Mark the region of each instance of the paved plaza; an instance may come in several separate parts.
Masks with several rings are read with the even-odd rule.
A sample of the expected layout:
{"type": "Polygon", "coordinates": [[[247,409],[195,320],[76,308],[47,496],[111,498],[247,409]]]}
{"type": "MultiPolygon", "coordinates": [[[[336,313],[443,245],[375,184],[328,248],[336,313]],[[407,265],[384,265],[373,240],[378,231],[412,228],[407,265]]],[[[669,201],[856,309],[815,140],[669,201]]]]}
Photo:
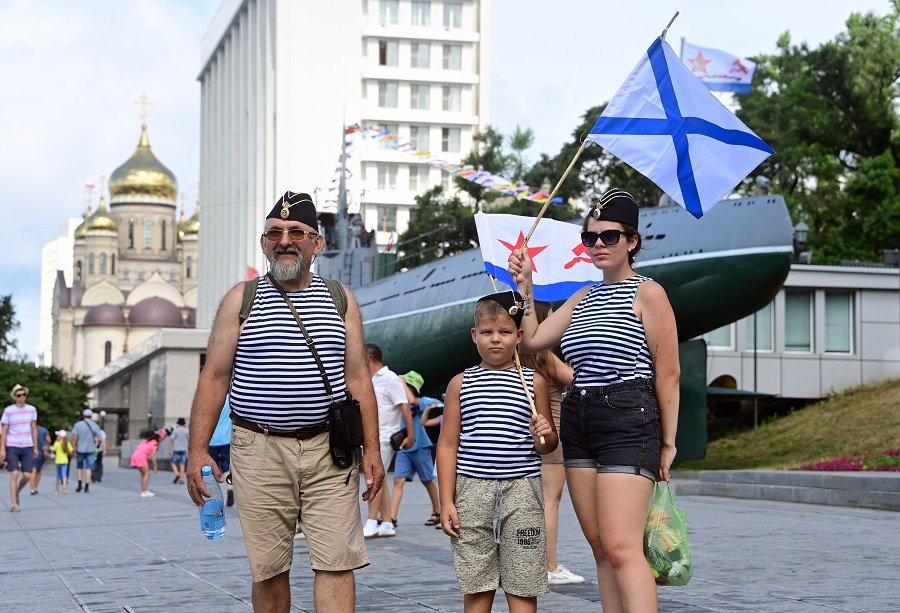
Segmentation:
{"type": "MultiPolygon", "coordinates": [[[[170,472],[153,475],[154,498],[140,498],[137,472],[108,465],[103,483],[94,485],[89,494],[75,493],[73,484],[67,495],[54,496],[53,465],[48,463],[39,496],[23,495],[21,513],[10,513],[6,473],[0,476],[0,539],[5,560],[0,569],[0,611],[54,612],[59,611],[176,611],[213,613],[250,610],[250,579],[236,510],[228,509],[228,530],[225,539],[209,542],[199,532],[197,513],[183,486],[173,485],[170,472]]],[[[900,611],[900,514],[888,511],[685,495],[677,500],[688,512],[695,576],[687,587],[660,588],[660,610],[670,612],[900,611]]],[[[357,572],[357,611],[392,613],[462,610],[462,599],[457,590],[447,536],[423,523],[431,511],[424,489],[418,482],[407,484],[396,537],[367,540],[372,565],[357,572]]],[[[588,584],[558,587],[538,602],[541,611],[576,613],[601,610],[590,552],[582,537],[568,499],[561,510],[560,560],[575,572],[591,578],[588,584]]],[[[296,540],[292,583],[294,611],[312,611],[312,579],[304,540],[296,540]]],[[[507,611],[502,593],[498,593],[494,611],[507,611]]]]}

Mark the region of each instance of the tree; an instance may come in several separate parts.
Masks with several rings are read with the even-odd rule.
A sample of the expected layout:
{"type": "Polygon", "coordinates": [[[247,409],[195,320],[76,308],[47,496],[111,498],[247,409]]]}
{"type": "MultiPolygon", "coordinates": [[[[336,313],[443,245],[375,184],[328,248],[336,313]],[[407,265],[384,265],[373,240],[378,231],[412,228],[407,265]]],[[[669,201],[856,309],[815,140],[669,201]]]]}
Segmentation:
{"type": "Polygon", "coordinates": [[[802,217],[810,227],[809,245],[815,262],[826,263],[850,259],[878,260],[882,249],[900,247],[897,219],[900,214],[900,119],[898,115],[900,60],[900,2],[893,0],[891,13],[883,17],[854,13],[847,19],[847,30],[814,50],[804,44],[792,46],[787,32],[778,39],[776,54],[759,56],[753,92],[740,98],[738,116],[777,151],[756,170],[770,179],[772,191],[784,194],[796,220],[802,217]]]}
{"type": "Polygon", "coordinates": [[[0,298],[0,359],[7,359],[10,350],[17,348],[16,342],[12,337],[13,332],[19,328],[20,324],[15,317],[15,313],[11,295],[7,295],[0,298]]]}
{"type": "Polygon", "coordinates": [[[2,360],[0,364],[0,390],[11,390],[14,385],[19,384],[29,388],[28,402],[37,408],[42,423],[51,430],[70,426],[79,418],[79,414],[86,402],[89,386],[85,377],[71,377],[59,368],[48,366],[39,366],[23,361],[10,361],[2,360]]]}
{"type": "Polygon", "coordinates": [[[446,197],[441,187],[436,187],[416,197],[416,205],[412,210],[408,229],[399,237],[398,248],[400,252],[399,264],[404,267],[411,267],[423,264],[442,257],[451,255],[478,246],[472,207],[464,205],[458,196],[446,197]]]}
{"type": "MultiPolygon", "coordinates": [[[[505,152],[503,144],[505,138],[491,126],[474,136],[475,148],[462,160],[462,164],[485,169],[496,175],[506,176],[507,172],[514,163],[514,156],[505,152]]],[[[478,184],[458,177],[454,177],[454,182],[457,188],[469,194],[475,204],[476,210],[480,210],[483,203],[499,196],[500,194],[478,184]]]]}

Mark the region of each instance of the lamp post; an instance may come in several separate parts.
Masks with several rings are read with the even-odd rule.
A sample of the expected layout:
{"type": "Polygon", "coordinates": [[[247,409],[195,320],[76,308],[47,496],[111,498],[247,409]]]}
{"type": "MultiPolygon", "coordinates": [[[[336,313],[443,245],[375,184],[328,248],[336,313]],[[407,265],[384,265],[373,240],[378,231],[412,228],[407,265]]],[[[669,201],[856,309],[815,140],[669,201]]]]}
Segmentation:
{"type": "Polygon", "coordinates": [[[801,255],[807,244],[809,232],[809,226],[801,219],[793,228],[793,237],[794,259],[795,262],[799,262],[801,258],[801,255]]]}

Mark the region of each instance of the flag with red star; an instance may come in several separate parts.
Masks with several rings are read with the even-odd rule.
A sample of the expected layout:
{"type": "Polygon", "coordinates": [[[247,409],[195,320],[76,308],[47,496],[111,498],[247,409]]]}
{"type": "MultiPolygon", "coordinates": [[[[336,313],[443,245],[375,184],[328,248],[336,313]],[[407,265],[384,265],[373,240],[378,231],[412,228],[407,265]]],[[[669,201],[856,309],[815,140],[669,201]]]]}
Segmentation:
{"type": "Polygon", "coordinates": [[[752,80],[756,65],[753,61],[735,56],[721,50],[698,46],[682,40],[681,59],[691,72],[711,90],[718,91],[728,91],[736,93],[750,93],[752,80]]]}
{"type": "MultiPolygon", "coordinates": [[[[602,272],[593,265],[588,251],[580,242],[581,225],[544,218],[537,227],[527,247],[533,266],[535,299],[550,302],[565,300],[583,286],[598,283],[602,278],[602,272]]],[[[476,213],[475,219],[486,272],[500,281],[513,287],[514,283],[506,268],[511,252],[522,247],[535,218],[511,215],[476,213]]]]}

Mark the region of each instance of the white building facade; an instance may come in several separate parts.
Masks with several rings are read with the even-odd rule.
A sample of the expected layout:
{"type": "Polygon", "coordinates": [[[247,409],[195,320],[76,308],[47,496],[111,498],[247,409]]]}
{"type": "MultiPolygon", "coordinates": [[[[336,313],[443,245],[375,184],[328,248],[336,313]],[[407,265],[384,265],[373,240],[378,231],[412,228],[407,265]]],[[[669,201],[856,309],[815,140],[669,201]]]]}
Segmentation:
{"type": "Polygon", "coordinates": [[[731,387],[789,398],[817,399],[857,386],[900,377],[900,270],[894,267],[795,265],[775,300],[754,315],[704,335],[707,345],[707,383],[715,387],[731,387]]]}
{"type": "Polygon", "coordinates": [[[41,277],[39,327],[39,350],[38,361],[40,365],[47,366],[52,364],[53,324],[53,296],[58,274],[61,270],[67,285],[71,285],[73,279],[74,251],[74,232],[83,220],[79,218],[72,218],[60,225],[60,232],[58,237],[44,245],[41,252],[41,277]]]}
{"type": "MultiPolygon", "coordinates": [[[[334,211],[336,176],[345,125],[384,127],[419,151],[430,151],[456,162],[473,150],[473,138],[489,121],[489,0],[225,0],[203,41],[201,53],[201,198],[208,213],[204,220],[199,278],[198,326],[209,327],[221,296],[236,282],[246,278],[249,269],[265,270],[258,243],[265,215],[285,190],[313,193],[320,212],[334,211]]],[[[384,248],[406,229],[415,196],[438,184],[451,189],[450,175],[382,141],[355,144],[347,174],[351,213],[359,213],[366,229],[373,232],[378,246],[384,248]]]]}

